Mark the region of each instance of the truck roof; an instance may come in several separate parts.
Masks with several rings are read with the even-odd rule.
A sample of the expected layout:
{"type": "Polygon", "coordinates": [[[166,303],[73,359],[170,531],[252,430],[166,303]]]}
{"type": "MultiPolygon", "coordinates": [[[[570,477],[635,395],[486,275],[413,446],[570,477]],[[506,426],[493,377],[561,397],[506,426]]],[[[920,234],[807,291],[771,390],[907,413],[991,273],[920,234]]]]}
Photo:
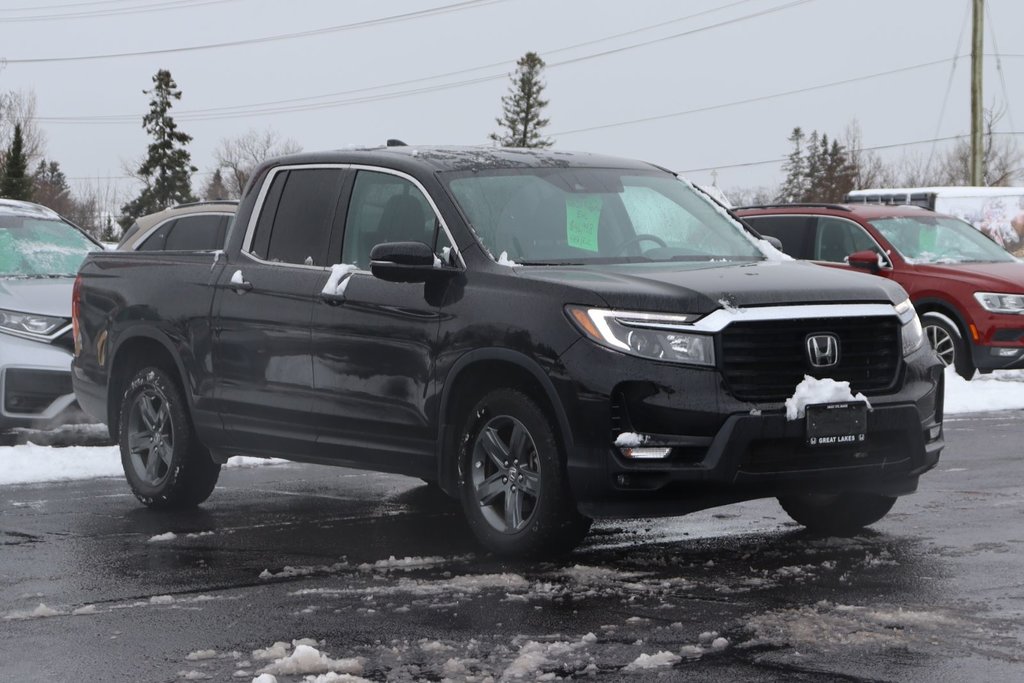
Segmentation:
{"type": "Polygon", "coordinates": [[[1024,187],[986,187],[964,186],[932,186],[928,187],[880,188],[856,190],[847,193],[847,197],[862,197],[870,195],[905,195],[927,193],[935,194],[942,197],[977,197],[1014,196],[1024,194],[1024,187]]]}
{"type": "Polygon", "coordinates": [[[387,165],[412,166],[439,172],[509,168],[578,167],[596,167],[644,170],[662,169],[654,164],[589,153],[544,149],[500,148],[479,146],[383,146],[375,148],[362,148],[306,153],[277,158],[272,161],[273,165],[285,163],[361,163],[387,165]]]}

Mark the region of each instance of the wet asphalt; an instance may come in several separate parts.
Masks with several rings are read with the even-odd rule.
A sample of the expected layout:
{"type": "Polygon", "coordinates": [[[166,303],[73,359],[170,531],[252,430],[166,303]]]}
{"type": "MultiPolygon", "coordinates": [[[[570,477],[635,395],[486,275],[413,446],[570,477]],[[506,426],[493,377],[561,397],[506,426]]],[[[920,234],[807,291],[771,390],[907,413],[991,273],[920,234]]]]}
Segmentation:
{"type": "MultiPolygon", "coordinates": [[[[558,562],[509,562],[482,555],[474,547],[456,504],[415,479],[343,469],[296,465],[225,469],[213,497],[201,509],[184,514],[153,512],[138,505],[121,479],[0,487],[0,681],[249,681],[274,660],[257,650],[302,638],[337,662],[318,670],[355,673],[374,681],[543,679],[707,681],[1024,681],[1024,453],[1020,412],[955,417],[946,423],[947,448],[937,469],[923,478],[919,493],[900,500],[887,518],[852,539],[813,537],[792,524],[774,501],[755,501],[675,519],[600,522],[580,549],[558,562]],[[659,654],[666,667],[636,670],[638,657],[659,654]]],[[[303,680],[303,675],[278,673],[278,682],[303,680]]]]}

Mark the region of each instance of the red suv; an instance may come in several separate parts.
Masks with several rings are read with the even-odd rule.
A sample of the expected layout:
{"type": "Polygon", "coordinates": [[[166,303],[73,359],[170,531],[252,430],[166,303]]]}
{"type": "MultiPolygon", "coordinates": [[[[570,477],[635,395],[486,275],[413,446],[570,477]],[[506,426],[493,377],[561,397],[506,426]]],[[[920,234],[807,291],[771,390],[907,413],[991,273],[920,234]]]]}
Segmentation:
{"type": "Polygon", "coordinates": [[[968,379],[977,371],[1024,367],[1024,264],[967,222],[918,207],[832,204],[782,204],[738,208],[735,212],[761,234],[779,239],[786,254],[839,268],[860,268],[897,282],[908,292],[921,318],[928,339],[945,365],[953,365],[958,373],[968,379]]]}

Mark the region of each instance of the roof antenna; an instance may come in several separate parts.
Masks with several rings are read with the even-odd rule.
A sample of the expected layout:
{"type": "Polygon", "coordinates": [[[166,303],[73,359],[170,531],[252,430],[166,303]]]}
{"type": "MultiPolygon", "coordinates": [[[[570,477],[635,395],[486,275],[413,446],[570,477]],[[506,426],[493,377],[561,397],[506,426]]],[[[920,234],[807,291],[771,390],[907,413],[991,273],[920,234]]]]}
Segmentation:
{"type": "Polygon", "coordinates": [[[399,139],[393,138],[389,138],[386,142],[386,147],[396,147],[407,146],[407,143],[399,139]]]}

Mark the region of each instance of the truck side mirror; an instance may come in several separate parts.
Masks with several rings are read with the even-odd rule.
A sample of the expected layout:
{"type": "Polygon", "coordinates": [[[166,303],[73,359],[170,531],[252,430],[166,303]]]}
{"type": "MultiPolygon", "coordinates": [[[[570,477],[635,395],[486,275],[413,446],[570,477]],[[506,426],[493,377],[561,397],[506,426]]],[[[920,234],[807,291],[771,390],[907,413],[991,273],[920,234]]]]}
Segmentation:
{"type": "Polygon", "coordinates": [[[448,270],[442,266],[430,247],[422,242],[409,241],[411,242],[393,242],[377,244],[372,248],[370,256],[370,270],[374,276],[385,281],[414,283],[427,281],[430,277],[448,270]]]}

